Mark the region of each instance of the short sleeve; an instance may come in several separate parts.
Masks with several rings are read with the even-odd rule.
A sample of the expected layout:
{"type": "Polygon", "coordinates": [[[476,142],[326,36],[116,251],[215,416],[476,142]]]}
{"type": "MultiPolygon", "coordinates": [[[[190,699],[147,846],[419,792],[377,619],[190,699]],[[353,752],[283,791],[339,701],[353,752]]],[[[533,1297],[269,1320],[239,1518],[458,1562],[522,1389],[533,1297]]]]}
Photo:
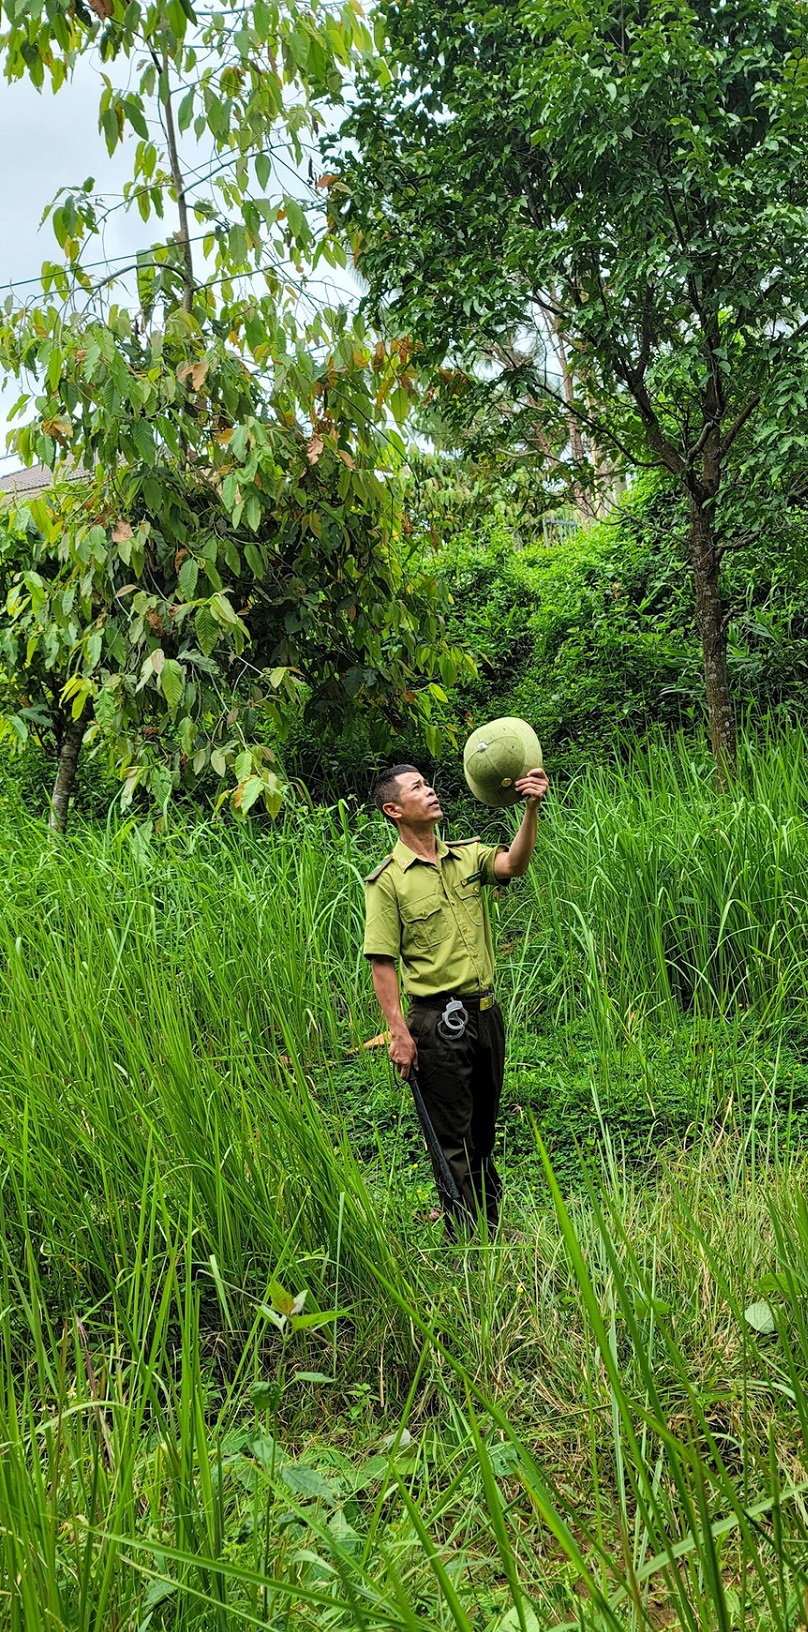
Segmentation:
{"type": "Polygon", "coordinates": [[[399,958],[401,942],[401,924],[397,897],[392,879],[385,872],[377,880],[367,883],[365,901],[366,908],[364,950],[365,957],[399,958]]]}
{"type": "Polygon", "coordinates": [[[494,872],[494,864],[496,856],[507,849],[507,845],[501,844],[491,846],[481,844],[477,845],[477,858],[476,865],[480,873],[481,883],[488,886],[504,887],[510,881],[498,879],[494,872]]]}

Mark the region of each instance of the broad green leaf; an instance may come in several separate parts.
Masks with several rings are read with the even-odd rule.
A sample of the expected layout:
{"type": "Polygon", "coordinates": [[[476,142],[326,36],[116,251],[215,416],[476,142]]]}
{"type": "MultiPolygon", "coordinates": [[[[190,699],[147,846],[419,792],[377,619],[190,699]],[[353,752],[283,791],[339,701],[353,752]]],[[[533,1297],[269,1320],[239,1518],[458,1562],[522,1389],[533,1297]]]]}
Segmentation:
{"type": "Polygon", "coordinates": [[[294,1330],[314,1330],[332,1323],[339,1318],[348,1314],[347,1309],[337,1311],[313,1312],[309,1314],[293,1314],[291,1318],[291,1325],[294,1330]]]}
{"type": "Polygon", "coordinates": [[[167,11],[168,21],[177,39],[183,39],[186,31],[188,17],[181,0],[169,0],[167,11]]]}
{"type": "Polygon", "coordinates": [[[746,1321],[754,1331],[762,1335],[772,1335],[777,1331],[776,1322],[771,1308],[767,1300],[759,1300],[749,1305],[744,1312],[746,1321]]]}
{"type": "Polygon", "coordinates": [[[247,814],[264,791],[264,784],[261,776],[252,776],[238,787],[235,798],[236,808],[240,810],[242,814],[247,814]]]}
{"type": "Polygon", "coordinates": [[[138,453],[146,465],[153,466],[155,462],[156,452],[152,430],[145,420],[139,419],[134,422],[132,432],[138,453]]]}
{"type": "Polygon", "coordinates": [[[193,86],[181,100],[177,112],[177,122],[180,132],[185,132],[190,126],[193,116],[193,112],[195,93],[193,86]]]}
{"type": "Polygon", "coordinates": [[[92,683],[89,679],[81,682],[75,690],[71,707],[71,717],[74,722],[80,719],[93,690],[92,683]]]}
{"type": "Polygon", "coordinates": [[[406,1450],[414,1444],[413,1435],[406,1426],[398,1431],[394,1431],[383,1437],[381,1443],[386,1450],[406,1450]]]}
{"type": "Polygon", "coordinates": [[[362,1539],[346,1518],[343,1510],[339,1507],[328,1521],[328,1530],[341,1549],[357,1555],[362,1552],[364,1544],[362,1539]]]}
{"type": "Polygon", "coordinates": [[[259,1410],[267,1409],[275,1410],[280,1401],[281,1390],[279,1383],[275,1380],[262,1380],[253,1384],[248,1392],[252,1404],[259,1410]]]}
{"type": "Polygon", "coordinates": [[[523,1598],[520,1611],[514,1604],[501,1619],[497,1619],[489,1628],[489,1632],[545,1632],[538,1619],[535,1612],[523,1598]]]}
{"type": "Polygon", "coordinates": [[[237,624],[237,616],[227,596],[218,591],[212,598],[210,605],[214,618],[222,624],[232,627],[237,624]]]}
{"type": "Polygon", "coordinates": [[[101,656],[103,641],[102,633],[96,631],[90,636],[85,649],[85,669],[89,674],[96,668],[101,656]]]}
{"type": "Polygon", "coordinates": [[[121,106],[129,122],[137,134],[146,141],[149,137],[149,129],[144,116],[143,107],[139,97],[130,95],[121,99],[121,106]]]}
{"type": "Polygon", "coordinates": [[[312,1498],[324,1500],[335,1506],[336,1500],[335,1494],[324,1478],[313,1468],[303,1463],[287,1463],[282,1470],[281,1477],[290,1489],[296,1494],[312,1498]]]}
{"type": "Polygon", "coordinates": [[[299,202],[290,195],[285,194],[283,202],[290,228],[295,237],[300,238],[305,234],[307,229],[305,213],[299,202]]]}
{"type": "Polygon", "coordinates": [[[148,319],[154,307],[156,283],[156,276],[154,256],[152,250],[137,252],[137,268],[136,272],[138,296],[144,316],[148,319]]]}
{"type": "Polygon", "coordinates": [[[107,727],[111,725],[116,718],[119,706],[117,694],[115,688],[111,685],[102,687],[96,697],[94,707],[95,716],[100,725],[107,727]]]}
{"type": "Polygon", "coordinates": [[[199,564],[193,557],[189,557],[182,563],[178,576],[178,591],[184,600],[190,600],[194,598],[199,574],[199,564]]]}
{"type": "Polygon", "coordinates": [[[184,674],[181,666],[175,659],[167,659],[163,665],[159,677],[159,686],[171,713],[175,713],[183,696],[184,688],[184,674]]]}
{"type": "Polygon", "coordinates": [[[403,424],[409,415],[411,404],[410,399],[406,391],[400,387],[396,387],[390,394],[387,400],[391,411],[399,425],[403,424]]]}
{"type": "Polygon", "coordinates": [[[264,578],[266,571],[266,564],[261,548],[249,540],[243,547],[246,562],[254,576],[259,582],[264,578]]]}
{"type": "Polygon", "coordinates": [[[220,627],[207,605],[204,605],[197,610],[194,621],[194,625],[200,648],[205,656],[210,656],[220,636],[220,627]]]}
{"type": "Polygon", "coordinates": [[[148,1614],[177,1593],[178,1583],[168,1580],[155,1580],[151,1581],[143,1597],[141,1608],[148,1614]]]}

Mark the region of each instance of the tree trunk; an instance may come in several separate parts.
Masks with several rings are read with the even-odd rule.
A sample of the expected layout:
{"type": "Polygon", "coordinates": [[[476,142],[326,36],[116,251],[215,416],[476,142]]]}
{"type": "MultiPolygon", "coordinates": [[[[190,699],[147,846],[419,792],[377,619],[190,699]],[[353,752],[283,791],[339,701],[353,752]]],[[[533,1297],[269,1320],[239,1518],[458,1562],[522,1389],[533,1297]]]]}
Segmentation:
{"type": "Polygon", "coordinates": [[[65,730],[60,746],[58,767],[53,790],[49,819],[49,826],[52,831],[63,834],[67,825],[69,801],[75,778],[83,734],[83,729],[71,725],[65,730]]]}
{"type": "Polygon", "coordinates": [[[690,521],[688,548],[695,584],[695,612],[697,628],[701,639],[708,722],[719,787],[724,788],[734,773],[736,764],[736,743],[734,717],[727,670],[727,627],[719,585],[720,559],[710,515],[692,493],[689,497],[690,521]]]}
{"type": "Polygon", "coordinates": [[[193,260],[184,177],[180,163],[171,96],[168,59],[164,56],[160,81],[160,92],[173,184],[177,202],[179,221],[179,230],[175,237],[180,246],[183,259],[183,307],[186,312],[192,313],[195,287],[193,260]]]}
{"type": "MultiPolygon", "coordinates": [[[[583,470],[588,456],[580,423],[573,409],[576,395],[576,386],[574,374],[568,358],[564,335],[559,318],[547,316],[546,321],[547,332],[561,373],[563,394],[568,407],[566,415],[566,428],[574,464],[579,470],[583,470]]],[[[577,479],[573,477],[571,489],[580,524],[584,528],[590,526],[595,518],[595,511],[589,494],[577,479]]]]}

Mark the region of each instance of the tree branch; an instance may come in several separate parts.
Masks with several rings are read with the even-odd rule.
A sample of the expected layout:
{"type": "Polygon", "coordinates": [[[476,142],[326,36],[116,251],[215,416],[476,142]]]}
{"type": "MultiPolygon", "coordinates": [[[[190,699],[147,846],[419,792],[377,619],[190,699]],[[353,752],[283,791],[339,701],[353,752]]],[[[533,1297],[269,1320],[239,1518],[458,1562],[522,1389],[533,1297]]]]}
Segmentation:
{"type": "Polygon", "coordinates": [[[741,538],[722,544],[717,544],[715,550],[716,558],[719,563],[727,553],[732,553],[747,548],[762,537],[761,529],[752,533],[744,534],[741,538]]]}
{"type": "Polygon", "coordinates": [[[738,416],[722,440],[719,449],[720,457],[723,458],[729,450],[736,438],[761,401],[760,393],[756,393],[750,400],[738,416]]]}
{"type": "MultiPolygon", "coordinates": [[[[573,403],[568,403],[563,396],[556,392],[545,382],[541,382],[538,390],[565,410],[565,413],[573,414],[578,421],[598,437],[608,442],[620,451],[632,465],[645,469],[659,469],[660,460],[646,461],[639,459],[635,452],[628,448],[612,429],[603,422],[584,412],[573,403]]],[[[534,399],[531,405],[539,407],[538,400],[534,399]]]]}
{"type": "Polygon", "coordinates": [[[633,397],[644,424],[649,445],[666,468],[681,479],[687,475],[687,465],[681,454],[665,436],[643,380],[622,360],[615,358],[613,366],[633,397]]]}
{"type": "Polygon", "coordinates": [[[703,425],[700,435],[694,444],[687,449],[686,460],[689,466],[694,462],[705,446],[710,434],[714,431],[717,422],[712,418],[708,418],[703,425]]]}
{"type": "Polygon", "coordinates": [[[167,59],[163,59],[162,66],[152,51],[159,75],[160,99],[164,114],[165,130],[173,184],[176,196],[179,220],[179,231],[176,238],[181,248],[183,260],[183,308],[187,313],[192,313],[195,288],[193,260],[184,179],[181,167],[171,100],[168,65],[167,59]]]}

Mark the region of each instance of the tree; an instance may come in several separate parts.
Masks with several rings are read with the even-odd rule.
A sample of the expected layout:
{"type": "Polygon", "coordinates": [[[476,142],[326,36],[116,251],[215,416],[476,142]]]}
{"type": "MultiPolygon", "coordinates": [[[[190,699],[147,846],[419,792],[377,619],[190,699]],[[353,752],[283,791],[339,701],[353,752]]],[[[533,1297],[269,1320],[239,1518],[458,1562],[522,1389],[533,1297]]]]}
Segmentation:
{"type": "Polygon", "coordinates": [[[148,221],[176,212],[163,239],[146,245],[130,265],[90,276],[108,209],[91,179],[58,195],[50,217],[63,256],[42,266],[42,292],[30,303],[9,296],[0,328],[0,366],[23,382],[14,445],[26,463],[37,459],[57,473],[51,491],[5,515],[0,560],[6,591],[0,638],[6,720],[20,743],[36,732],[60,754],[52,821],[62,827],[80,744],[106,748],[124,783],[124,803],[141,787],[163,804],[176,786],[214,773],[241,814],[260,799],[274,812],[282,791],[265,724],[280,732],[292,706],[304,707],[312,730],[341,730],[357,706],[372,717],[381,749],[389,716],[429,712],[432,694],[467,660],[447,649],[435,585],[399,563],[401,437],[389,427],[388,400],[398,407],[408,388],[406,347],[380,345],[341,307],[311,298],[310,269],[345,259],[320,217],[330,178],[314,175],[310,147],[345,77],[372,47],[357,4],[220,3],[196,18],[188,0],[42,0],[33,6],[4,0],[6,74],[61,87],[81,54],[93,53],[103,73],[99,121],[111,153],[127,135],[136,137],[125,206],[148,221]],[[192,129],[199,148],[183,164],[182,137],[192,129]]]}
{"type": "Polygon", "coordinates": [[[624,486],[621,465],[615,465],[597,444],[593,422],[584,425],[576,415],[576,400],[587,393],[589,383],[580,357],[572,356],[556,315],[545,314],[531,334],[523,324],[517,342],[512,338],[490,347],[466,348],[462,357],[432,372],[423,398],[413,413],[419,429],[440,453],[448,453],[477,467],[494,489],[500,489],[504,478],[545,494],[545,509],[572,508],[584,528],[609,512],[624,486]],[[517,374],[523,376],[527,365],[555,384],[555,398],[551,403],[529,387],[513,390],[517,374]]]}
{"type": "MultiPolygon", "coordinates": [[[[546,530],[548,513],[554,517],[558,494],[552,490],[536,463],[516,456],[510,459],[499,441],[493,441],[474,457],[469,453],[450,453],[444,449],[411,447],[408,455],[405,488],[405,530],[425,552],[438,552],[467,529],[480,534],[480,527],[506,528],[516,550],[523,548],[546,530]]],[[[443,577],[440,560],[436,558],[439,579],[443,577]]]]}
{"type": "Polygon", "coordinates": [[[538,403],[578,425],[628,466],[660,468],[685,495],[689,514],[688,547],[711,738],[720,778],[733,767],[736,740],[727,673],[727,621],[719,579],[724,552],[741,544],[772,478],[804,444],[806,342],[808,338],[808,143],[805,9],[795,0],[745,0],[731,8],[705,0],[658,5],[639,0],[536,0],[447,6],[435,0],[384,5],[390,51],[384,71],[366,72],[360,98],[345,127],[356,146],[331,194],[333,216],[345,224],[369,287],[368,303],[393,332],[410,332],[430,370],[466,370],[482,353],[489,364],[476,386],[515,404],[523,418],[538,403]],[[574,391],[565,391],[546,367],[534,339],[546,324],[555,325],[576,360],[574,391]]]}

